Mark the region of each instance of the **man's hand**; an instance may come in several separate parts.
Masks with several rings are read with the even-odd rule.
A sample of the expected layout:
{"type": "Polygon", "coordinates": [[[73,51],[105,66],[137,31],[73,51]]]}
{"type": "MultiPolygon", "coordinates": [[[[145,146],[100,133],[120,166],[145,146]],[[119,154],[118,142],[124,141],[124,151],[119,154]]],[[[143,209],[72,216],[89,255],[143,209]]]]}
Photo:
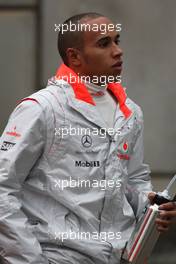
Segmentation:
{"type": "MultiPolygon", "coordinates": [[[[158,230],[162,232],[163,231],[168,230],[171,224],[176,223],[176,202],[168,202],[170,203],[166,203],[159,206],[159,210],[161,210],[160,213],[160,222],[162,219],[163,223],[164,223],[165,220],[167,224],[163,224],[163,228],[164,229],[158,230]]],[[[157,222],[157,219],[156,220],[157,222]]]]}
{"type": "MultiPolygon", "coordinates": [[[[159,211],[160,209],[159,215],[160,216],[156,218],[157,231],[162,232],[168,231],[173,222],[176,222],[176,203],[174,202],[169,202],[164,204],[163,204],[159,206],[159,211]]],[[[156,194],[157,193],[152,192],[148,194],[148,198],[149,198],[151,204],[153,204],[153,200],[156,194]]]]}
{"type": "Polygon", "coordinates": [[[151,192],[148,194],[148,198],[151,204],[155,204],[154,203],[153,201],[156,194],[155,192],[151,192]]]}

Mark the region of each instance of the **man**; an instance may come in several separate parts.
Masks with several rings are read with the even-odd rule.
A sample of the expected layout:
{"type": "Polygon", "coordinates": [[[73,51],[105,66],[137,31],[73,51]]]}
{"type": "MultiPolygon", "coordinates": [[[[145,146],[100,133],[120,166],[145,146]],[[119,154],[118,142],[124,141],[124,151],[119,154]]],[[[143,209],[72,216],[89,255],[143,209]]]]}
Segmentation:
{"type": "MultiPolygon", "coordinates": [[[[96,13],[89,13],[75,16],[64,22],[66,29],[70,22],[75,25],[87,24],[91,27],[83,31],[69,29],[59,33],[58,45],[59,51],[64,63],[57,72],[56,76],[49,81],[48,87],[22,100],[11,115],[9,121],[1,138],[0,154],[0,252],[2,263],[17,264],[44,264],[48,263],[63,264],[69,263],[88,264],[116,264],[121,263],[121,253],[134,228],[136,222],[148,200],[147,196],[151,190],[151,186],[148,166],[143,163],[143,121],[141,109],[128,98],[121,84],[115,82],[121,73],[122,67],[122,51],[119,46],[119,33],[108,18],[96,13]],[[106,27],[106,32],[102,33],[100,27],[103,23],[106,27]],[[104,84],[100,76],[106,76],[104,84]],[[83,82],[78,81],[84,76],[83,82]]],[[[170,224],[170,220],[158,219],[158,229],[163,232],[170,224]]],[[[168,212],[164,211],[166,218],[168,212]]]]}

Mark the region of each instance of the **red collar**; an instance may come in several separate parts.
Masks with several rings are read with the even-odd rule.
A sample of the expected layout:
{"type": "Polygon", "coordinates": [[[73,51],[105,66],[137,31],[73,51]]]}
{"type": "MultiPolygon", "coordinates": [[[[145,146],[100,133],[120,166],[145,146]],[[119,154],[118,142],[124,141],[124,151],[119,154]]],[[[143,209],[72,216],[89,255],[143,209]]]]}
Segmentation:
{"type": "MultiPolygon", "coordinates": [[[[79,83],[79,77],[72,69],[68,67],[64,64],[62,64],[58,69],[56,74],[56,78],[59,79],[63,79],[63,81],[65,76],[65,79],[72,87],[74,91],[75,97],[76,99],[81,100],[85,102],[90,104],[95,105],[95,103],[87,88],[86,87],[81,81],[79,83]]],[[[127,119],[131,114],[131,111],[127,106],[125,103],[127,97],[125,92],[124,89],[121,84],[117,83],[109,83],[108,85],[108,89],[111,90],[118,102],[121,110],[127,119]]]]}

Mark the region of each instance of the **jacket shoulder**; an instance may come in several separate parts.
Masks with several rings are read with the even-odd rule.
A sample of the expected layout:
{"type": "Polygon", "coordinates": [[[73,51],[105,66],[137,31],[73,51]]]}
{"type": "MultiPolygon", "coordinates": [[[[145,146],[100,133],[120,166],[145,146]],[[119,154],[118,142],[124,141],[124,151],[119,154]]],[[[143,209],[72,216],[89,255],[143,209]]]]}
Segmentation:
{"type": "Polygon", "coordinates": [[[133,112],[138,120],[141,122],[143,122],[143,112],[140,106],[133,101],[132,99],[128,98],[127,97],[127,102],[126,102],[129,107],[133,112]]]}
{"type": "MultiPolygon", "coordinates": [[[[53,112],[56,107],[58,109],[60,104],[59,103],[59,93],[61,93],[61,89],[59,89],[58,85],[57,85],[54,83],[48,83],[48,85],[44,88],[24,98],[18,102],[18,106],[19,105],[24,102],[28,102],[32,107],[32,103],[34,105],[38,104],[43,111],[44,112],[49,113],[53,112]]],[[[62,109],[60,109],[61,111],[62,113],[62,109]]]]}

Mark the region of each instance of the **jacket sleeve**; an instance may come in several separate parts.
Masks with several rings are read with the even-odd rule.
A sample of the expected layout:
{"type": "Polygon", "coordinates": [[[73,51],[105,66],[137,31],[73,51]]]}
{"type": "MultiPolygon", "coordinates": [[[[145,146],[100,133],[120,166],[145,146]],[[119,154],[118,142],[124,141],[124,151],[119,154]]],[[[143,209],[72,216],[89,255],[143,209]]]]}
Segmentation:
{"type": "Polygon", "coordinates": [[[136,141],[134,146],[133,151],[131,158],[129,162],[128,171],[128,182],[126,190],[126,194],[127,198],[133,209],[136,217],[137,218],[139,217],[145,207],[145,205],[149,202],[148,197],[148,193],[152,191],[152,187],[150,173],[150,169],[148,165],[144,163],[144,156],[143,135],[143,128],[144,130],[143,121],[143,116],[141,110],[140,111],[140,116],[138,121],[139,123],[139,128],[136,141]]]}
{"type": "Polygon", "coordinates": [[[31,169],[39,158],[43,150],[45,138],[44,119],[44,114],[41,107],[37,101],[27,100],[18,105],[11,115],[8,123],[0,139],[0,255],[3,260],[1,263],[14,264],[48,264],[48,260],[42,255],[42,251],[40,244],[36,238],[27,228],[27,218],[21,209],[20,196],[20,190],[24,181],[25,181],[31,169]]]}

